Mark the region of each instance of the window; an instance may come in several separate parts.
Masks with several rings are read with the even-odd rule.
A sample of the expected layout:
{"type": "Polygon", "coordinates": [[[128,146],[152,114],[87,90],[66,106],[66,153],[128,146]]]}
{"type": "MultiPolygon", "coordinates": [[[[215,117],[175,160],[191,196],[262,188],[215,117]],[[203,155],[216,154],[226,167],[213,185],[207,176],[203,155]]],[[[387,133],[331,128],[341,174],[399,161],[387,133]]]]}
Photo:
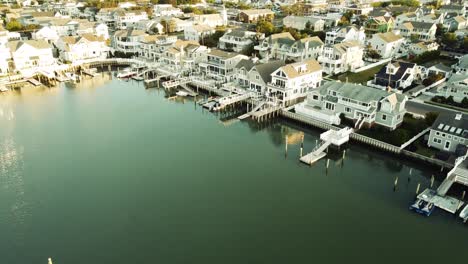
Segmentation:
{"type": "Polygon", "coordinates": [[[345,107],[345,111],[348,113],[352,112],[351,111],[351,108],[347,107],[345,107]]]}
{"type": "Polygon", "coordinates": [[[312,96],[313,100],[319,100],[319,96],[318,95],[314,95],[312,96]]]}
{"type": "Polygon", "coordinates": [[[450,141],[446,141],[445,144],[444,149],[448,150],[450,148],[450,144],[451,142],[450,141]]]}
{"type": "Polygon", "coordinates": [[[382,120],[387,120],[387,117],[384,113],[382,116],[382,120]]]}
{"type": "Polygon", "coordinates": [[[434,143],[440,144],[442,142],[441,139],[434,137],[433,140],[434,143]]]}
{"type": "Polygon", "coordinates": [[[335,105],[331,103],[327,102],[325,106],[326,108],[327,109],[333,111],[334,111],[335,107],[335,105]]]}

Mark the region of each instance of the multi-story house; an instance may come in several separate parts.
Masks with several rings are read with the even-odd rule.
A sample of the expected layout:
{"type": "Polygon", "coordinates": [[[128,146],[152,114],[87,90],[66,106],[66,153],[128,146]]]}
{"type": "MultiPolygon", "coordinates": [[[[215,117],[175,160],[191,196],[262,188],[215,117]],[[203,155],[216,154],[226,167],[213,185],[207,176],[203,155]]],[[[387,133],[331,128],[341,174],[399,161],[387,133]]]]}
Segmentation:
{"type": "Polygon", "coordinates": [[[177,36],[159,35],[148,35],[143,37],[143,39],[141,42],[141,48],[139,51],[139,56],[153,61],[159,60],[163,53],[170,48],[175,44],[177,40],[177,36]]]}
{"type": "Polygon", "coordinates": [[[395,56],[399,52],[400,48],[404,42],[404,38],[398,35],[393,32],[388,32],[386,33],[378,33],[373,35],[369,42],[369,46],[379,54],[383,58],[390,58],[395,56]]]}
{"type": "Polygon", "coordinates": [[[227,11],[224,7],[219,14],[211,14],[195,15],[192,19],[193,24],[202,24],[207,25],[213,27],[221,26],[225,26],[228,24],[228,20],[227,11]]]}
{"type": "Polygon", "coordinates": [[[145,11],[137,10],[118,10],[113,13],[113,14],[115,22],[115,28],[118,29],[126,29],[133,26],[134,25],[140,21],[148,20],[148,16],[146,12],[145,11]]]}
{"type": "Polygon", "coordinates": [[[235,78],[240,86],[256,93],[263,96],[267,90],[267,86],[272,80],[272,73],[281,67],[285,65],[284,61],[277,60],[271,61],[264,63],[259,63],[255,64],[252,60],[241,60],[236,67],[235,71],[236,73],[235,78]]]}
{"type": "Polygon", "coordinates": [[[468,145],[468,116],[467,114],[452,112],[441,112],[431,127],[429,136],[427,146],[435,148],[439,150],[453,153],[457,152],[457,149],[463,148],[466,152],[466,148],[468,145]]]}
{"type": "Polygon", "coordinates": [[[199,63],[200,71],[209,77],[212,77],[219,80],[228,81],[234,80],[234,69],[237,64],[243,59],[248,59],[248,57],[244,55],[236,53],[223,51],[218,49],[212,49],[206,56],[203,61],[199,63]]]}
{"type": "Polygon", "coordinates": [[[452,67],[456,73],[463,74],[467,74],[468,72],[468,54],[466,54],[460,58],[456,64],[452,65],[452,67]]]}
{"type": "Polygon", "coordinates": [[[322,79],[322,69],[319,63],[314,59],[309,59],[303,61],[285,65],[271,73],[271,82],[267,84],[267,97],[274,101],[275,101],[284,106],[287,106],[295,103],[305,97],[309,91],[320,86],[322,79]]]}
{"type": "Polygon", "coordinates": [[[337,27],[330,30],[326,32],[325,44],[335,44],[348,41],[356,41],[363,45],[365,44],[366,37],[365,32],[363,27],[359,28],[355,26],[345,26],[343,27],[337,27]]]}
{"type": "Polygon", "coordinates": [[[215,33],[215,28],[206,25],[200,24],[202,25],[193,25],[189,26],[184,29],[184,39],[187,40],[191,40],[202,43],[203,44],[204,39],[209,36],[215,33]]]}
{"type": "Polygon", "coordinates": [[[373,34],[380,33],[385,33],[391,31],[394,27],[394,19],[390,16],[380,16],[378,17],[373,17],[368,19],[365,24],[365,30],[366,36],[367,38],[371,38],[373,34]]]}
{"type": "Polygon", "coordinates": [[[348,41],[337,44],[331,45],[325,45],[322,53],[318,58],[318,60],[321,64],[325,73],[330,74],[336,74],[359,68],[364,65],[363,56],[363,49],[361,45],[356,41],[348,41]]]}
{"type": "Polygon", "coordinates": [[[446,82],[445,86],[439,94],[447,98],[451,96],[455,102],[461,103],[464,99],[468,99],[468,76],[463,74],[453,74],[446,82]]]}
{"type": "Polygon", "coordinates": [[[297,16],[288,16],[283,19],[283,25],[286,27],[302,30],[307,29],[305,28],[311,29],[314,31],[322,31],[324,30],[325,22],[323,19],[311,17],[297,16]]]}
{"type": "Polygon", "coordinates": [[[453,31],[460,30],[467,28],[468,24],[467,20],[465,17],[461,16],[453,16],[455,17],[448,18],[445,20],[443,24],[444,28],[451,32],[453,31]]]}
{"type": "Polygon", "coordinates": [[[369,126],[376,124],[387,128],[390,130],[394,130],[403,122],[403,118],[406,112],[405,105],[407,100],[406,96],[401,94],[378,89],[353,83],[347,83],[332,81],[324,84],[318,89],[310,91],[305,102],[300,104],[295,107],[296,113],[331,124],[340,124],[342,117],[355,121],[356,125],[360,127],[365,123],[369,126]]]}
{"type": "Polygon", "coordinates": [[[316,59],[321,53],[324,45],[322,41],[317,37],[310,37],[302,39],[296,41],[288,31],[283,33],[273,34],[261,41],[259,45],[255,46],[254,49],[259,51],[261,57],[268,59],[272,58],[282,60],[287,60],[300,61],[311,58],[316,59]]]}
{"type": "Polygon", "coordinates": [[[269,9],[250,9],[246,10],[242,10],[239,14],[239,21],[246,23],[254,23],[260,20],[272,21],[274,19],[274,15],[275,13],[269,9]]]}
{"type": "Polygon", "coordinates": [[[139,30],[128,29],[116,31],[113,37],[112,42],[112,46],[116,51],[126,53],[138,53],[141,48],[142,42],[147,34],[143,31],[139,30]]]}
{"type": "Polygon", "coordinates": [[[397,61],[398,62],[390,62],[378,72],[374,75],[374,79],[373,84],[378,87],[384,90],[389,88],[398,89],[404,89],[410,86],[417,77],[419,72],[416,64],[412,63],[401,62],[397,61]]]}
{"type": "Polygon", "coordinates": [[[407,50],[408,54],[417,56],[426,52],[438,50],[439,48],[439,44],[435,42],[429,42],[419,41],[421,42],[411,43],[407,43],[404,45],[406,50],[407,50]]]}
{"type": "Polygon", "coordinates": [[[435,39],[435,35],[436,33],[437,27],[435,23],[417,22],[411,21],[406,22],[402,23],[398,29],[400,30],[400,34],[405,37],[425,41],[431,41],[435,39]]]}
{"type": "Polygon", "coordinates": [[[105,23],[109,28],[114,29],[115,27],[115,22],[114,11],[118,10],[116,9],[118,8],[102,8],[96,13],[95,18],[95,20],[99,23],[105,23]]]}
{"type": "Polygon", "coordinates": [[[228,30],[219,40],[218,48],[228,51],[241,52],[252,46],[256,40],[256,39],[262,37],[263,34],[258,37],[259,33],[249,31],[239,30],[228,30]]]}
{"type": "Polygon", "coordinates": [[[26,40],[22,41],[12,41],[8,42],[7,46],[9,49],[14,63],[14,67],[19,71],[26,75],[33,74],[35,70],[41,68],[50,66],[55,64],[56,62],[52,52],[52,46],[44,40],[26,40]],[[29,72],[29,74],[25,74],[25,72],[29,72]]]}
{"type": "Polygon", "coordinates": [[[193,41],[189,41],[177,40],[172,46],[162,53],[160,60],[162,64],[161,67],[170,73],[179,72],[183,70],[191,70],[199,63],[203,61],[210,50],[205,46],[200,45],[198,42],[193,41]]]}
{"type": "Polygon", "coordinates": [[[153,16],[158,17],[164,16],[162,17],[171,16],[182,16],[184,13],[180,10],[182,9],[174,7],[170,4],[157,4],[153,6],[153,16]]]}
{"type": "Polygon", "coordinates": [[[412,12],[404,13],[397,16],[396,15],[395,23],[395,27],[397,28],[401,26],[404,22],[412,21],[416,22],[420,22],[433,23],[440,24],[444,23],[444,14],[441,14],[437,15],[432,12],[430,13],[425,13],[423,9],[424,8],[418,8],[416,11],[412,12]]]}
{"type": "Polygon", "coordinates": [[[90,34],[84,34],[80,36],[64,36],[60,38],[56,43],[56,47],[58,48],[60,54],[60,58],[64,61],[73,62],[78,60],[95,59],[102,59],[107,57],[110,49],[106,44],[106,40],[102,37],[98,37],[94,35],[90,34]]]}
{"type": "Polygon", "coordinates": [[[439,12],[442,13],[454,13],[461,16],[466,16],[466,5],[460,5],[453,4],[449,5],[443,5],[439,8],[439,12]]]}

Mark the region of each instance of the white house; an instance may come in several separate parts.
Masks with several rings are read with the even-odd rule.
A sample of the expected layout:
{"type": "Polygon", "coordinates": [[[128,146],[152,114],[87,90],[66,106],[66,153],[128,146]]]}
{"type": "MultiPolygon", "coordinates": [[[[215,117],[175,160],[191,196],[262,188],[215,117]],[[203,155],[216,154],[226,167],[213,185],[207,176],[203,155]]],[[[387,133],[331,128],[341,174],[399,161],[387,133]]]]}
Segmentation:
{"type": "Polygon", "coordinates": [[[59,37],[58,33],[49,26],[44,26],[37,30],[37,31],[32,33],[32,38],[34,39],[41,40],[45,40],[49,42],[49,43],[53,43],[57,41],[60,36],[59,37]]]}
{"type": "Polygon", "coordinates": [[[324,30],[325,22],[323,19],[311,17],[297,16],[288,16],[283,19],[283,24],[285,27],[294,28],[300,30],[305,30],[307,26],[314,31],[320,31],[324,30]]]}
{"type": "Polygon", "coordinates": [[[418,40],[427,41],[431,41],[435,39],[435,35],[436,33],[437,27],[435,23],[417,22],[413,21],[409,21],[401,24],[398,28],[400,30],[400,34],[405,37],[410,38],[417,38],[418,40]]]}
{"type": "Polygon", "coordinates": [[[110,49],[106,44],[106,40],[102,37],[98,37],[94,35],[90,34],[84,34],[80,36],[66,36],[62,37],[57,41],[56,45],[60,52],[60,57],[62,60],[72,62],[77,60],[94,59],[102,59],[107,57],[110,49]]]}
{"type": "Polygon", "coordinates": [[[144,20],[148,20],[148,16],[146,12],[145,11],[137,10],[118,10],[113,13],[114,18],[115,22],[115,27],[118,29],[126,29],[133,26],[135,24],[140,21],[144,20]]]}
{"type": "Polygon", "coordinates": [[[420,41],[422,42],[411,43],[407,44],[408,53],[410,54],[417,55],[415,56],[422,54],[426,52],[438,50],[440,45],[436,42],[426,42],[420,41]]]}
{"type": "Polygon", "coordinates": [[[330,74],[336,74],[348,71],[349,70],[354,70],[363,66],[364,65],[363,58],[363,49],[361,45],[356,41],[349,41],[331,45],[325,45],[322,53],[318,58],[318,60],[321,64],[325,73],[330,74]]]}
{"type": "Polygon", "coordinates": [[[37,69],[43,67],[54,65],[56,61],[53,56],[52,49],[51,45],[44,40],[25,40],[23,41],[12,41],[8,43],[8,47],[10,50],[11,54],[16,70],[20,71],[24,71],[37,69]]]}
{"type": "Polygon", "coordinates": [[[189,26],[184,29],[184,39],[187,40],[191,40],[203,43],[203,39],[215,33],[216,29],[206,25],[191,25],[193,26],[189,26]]]}
{"type": "Polygon", "coordinates": [[[221,14],[211,14],[195,15],[192,20],[194,25],[195,24],[202,24],[207,25],[213,27],[222,26],[226,26],[228,23],[227,11],[224,7],[223,10],[219,13],[221,14]]]}
{"type": "Polygon", "coordinates": [[[322,69],[319,63],[314,59],[309,59],[303,61],[285,65],[274,71],[271,75],[271,81],[267,86],[267,96],[273,100],[275,100],[285,106],[289,105],[306,96],[309,91],[320,86],[322,79],[322,69]]]}
{"type": "Polygon", "coordinates": [[[380,33],[374,34],[369,42],[370,47],[374,50],[383,58],[388,58],[393,57],[399,52],[400,48],[404,41],[404,38],[392,32],[388,32],[384,33],[380,33]]]}
{"type": "Polygon", "coordinates": [[[122,30],[116,31],[113,37],[112,42],[112,46],[116,51],[126,53],[138,53],[141,48],[142,42],[144,38],[147,34],[143,31],[139,30],[127,29],[129,30],[122,30]]]}
{"type": "Polygon", "coordinates": [[[249,31],[241,30],[228,30],[228,32],[223,35],[219,40],[218,47],[223,50],[231,50],[235,52],[241,52],[246,49],[253,44],[259,33],[249,31]]]}
{"type": "Polygon", "coordinates": [[[337,27],[330,30],[326,32],[325,44],[337,44],[342,42],[351,41],[356,41],[363,45],[365,44],[366,36],[365,31],[363,27],[359,28],[355,26],[345,26],[341,27],[337,27]]]}
{"type": "Polygon", "coordinates": [[[234,72],[235,67],[240,61],[244,59],[248,59],[248,57],[244,55],[236,53],[223,51],[218,49],[212,49],[199,64],[200,71],[204,73],[205,75],[214,79],[225,81],[232,81],[234,78],[235,70],[234,72]]]}
{"type": "Polygon", "coordinates": [[[180,10],[182,9],[174,7],[170,4],[157,4],[153,6],[153,16],[157,17],[166,16],[182,16],[184,13],[180,10]]]}
{"type": "Polygon", "coordinates": [[[163,53],[175,44],[177,40],[177,36],[159,35],[149,35],[145,36],[141,42],[141,48],[139,52],[139,56],[155,61],[161,57],[163,53]]]}

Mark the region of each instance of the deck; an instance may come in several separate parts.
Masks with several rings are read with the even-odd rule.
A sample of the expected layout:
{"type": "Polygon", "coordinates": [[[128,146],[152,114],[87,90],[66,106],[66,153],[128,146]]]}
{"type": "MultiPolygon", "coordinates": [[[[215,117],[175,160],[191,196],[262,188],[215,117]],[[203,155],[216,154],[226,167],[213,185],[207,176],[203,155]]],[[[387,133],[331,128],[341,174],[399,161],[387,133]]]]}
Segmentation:
{"type": "Polygon", "coordinates": [[[464,202],[452,197],[448,196],[442,196],[438,195],[436,191],[430,189],[426,189],[420,194],[416,197],[422,200],[427,202],[432,203],[437,207],[442,209],[450,213],[454,214],[463,206],[464,202]]]}

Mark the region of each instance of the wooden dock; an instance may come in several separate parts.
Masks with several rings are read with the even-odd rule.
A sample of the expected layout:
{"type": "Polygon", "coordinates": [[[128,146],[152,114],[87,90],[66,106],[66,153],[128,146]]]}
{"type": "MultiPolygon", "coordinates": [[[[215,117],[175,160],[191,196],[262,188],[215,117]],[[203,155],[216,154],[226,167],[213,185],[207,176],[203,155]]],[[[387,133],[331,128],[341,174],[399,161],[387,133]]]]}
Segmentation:
{"type": "Polygon", "coordinates": [[[417,198],[422,200],[426,202],[432,203],[437,207],[442,209],[450,213],[454,214],[463,206],[464,202],[455,198],[448,196],[442,196],[438,195],[436,191],[431,189],[427,189],[417,196],[417,198]]]}
{"type": "Polygon", "coordinates": [[[325,157],[326,155],[326,153],[322,151],[314,151],[310,153],[301,157],[300,160],[302,162],[310,165],[325,157]]]}

